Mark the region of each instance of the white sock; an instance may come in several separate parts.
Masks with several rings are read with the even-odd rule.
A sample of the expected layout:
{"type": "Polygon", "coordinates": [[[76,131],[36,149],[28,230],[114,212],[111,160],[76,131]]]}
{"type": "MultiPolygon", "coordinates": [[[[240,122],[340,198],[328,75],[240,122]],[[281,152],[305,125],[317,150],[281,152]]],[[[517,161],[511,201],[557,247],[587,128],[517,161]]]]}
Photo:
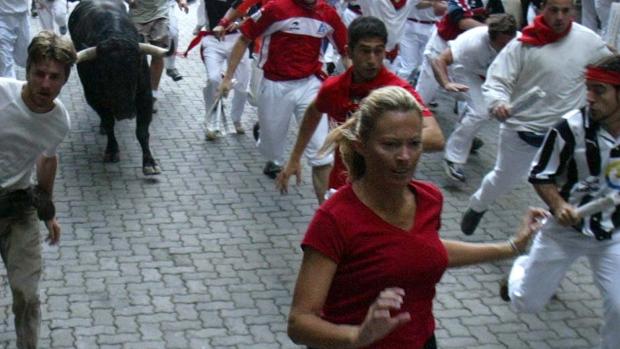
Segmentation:
{"type": "Polygon", "coordinates": [[[157,99],[159,98],[159,94],[158,90],[152,90],[152,94],[153,98],[157,99]]]}

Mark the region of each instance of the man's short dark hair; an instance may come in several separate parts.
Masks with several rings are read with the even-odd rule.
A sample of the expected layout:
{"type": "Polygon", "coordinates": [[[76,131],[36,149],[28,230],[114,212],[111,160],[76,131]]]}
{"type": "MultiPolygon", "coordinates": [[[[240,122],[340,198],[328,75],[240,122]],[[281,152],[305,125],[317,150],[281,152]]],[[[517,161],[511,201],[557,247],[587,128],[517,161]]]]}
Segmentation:
{"type": "Polygon", "coordinates": [[[63,64],[65,71],[65,78],[68,79],[71,69],[77,58],[76,52],[71,41],[64,38],[50,31],[40,31],[32,40],[28,47],[28,54],[26,72],[28,73],[34,63],[38,63],[46,59],[51,59],[63,64]]]}
{"type": "Polygon", "coordinates": [[[504,34],[515,37],[517,29],[517,24],[515,19],[512,15],[508,14],[493,14],[488,18],[486,22],[488,26],[489,37],[493,41],[500,35],[504,34]]]}
{"type": "Polygon", "coordinates": [[[593,64],[588,66],[589,67],[597,68],[609,71],[616,72],[620,73],[620,55],[616,54],[615,54],[604,57],[593,64]]]}
{"type": "Polygon", "coordinates": [[[388,36],[386,26],[381,20],[376,17],[370,16],[360,16],[351,22],[348,28],[348,44],[350,49],[354,48],[360,40],[367,38],[380,38],[385,43],[387,43],[388,36]]]}

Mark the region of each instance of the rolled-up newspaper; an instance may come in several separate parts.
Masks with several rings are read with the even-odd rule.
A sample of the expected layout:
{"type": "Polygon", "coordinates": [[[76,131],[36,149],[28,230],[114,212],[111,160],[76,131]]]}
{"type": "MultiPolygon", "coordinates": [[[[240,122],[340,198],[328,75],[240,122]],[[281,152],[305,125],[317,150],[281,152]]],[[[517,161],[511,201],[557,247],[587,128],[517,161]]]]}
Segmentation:
{"type": "Polygon", "coordinates": [[[582,217],[588,216],[602,211],[620,204],[620,193],[614,192],[609,194],[604,197],[591,201],[584,205],[578,207],[576,211],[582,217]]]}
{"type": "Polygon", "coordinates": [[[511,103],[510,108],[510,114],[514,115],[518,113],[522,110],[525,109],[535,103],[540,99],[544,98],[547,94],[538,86],[534,86],[529,90],[525,93],[517,98],[511,103]]]}

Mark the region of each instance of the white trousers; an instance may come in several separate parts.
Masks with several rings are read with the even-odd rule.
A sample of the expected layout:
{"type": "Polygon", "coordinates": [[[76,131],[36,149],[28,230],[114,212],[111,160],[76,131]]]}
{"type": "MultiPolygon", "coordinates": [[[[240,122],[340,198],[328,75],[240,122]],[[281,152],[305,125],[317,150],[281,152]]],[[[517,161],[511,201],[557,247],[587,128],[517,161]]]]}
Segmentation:
{"type": "MultiPolygon", "coordinates": [[[[169,19],[168,23],[169,37],[171,42],[178,51],[179,38],[178,21],[177,12],[179,11],[176,1],[171,1],[169,5],[168,19],[169,19]]],[[[171,69],[175,68],[176,55],[174,54],[170,56],[164,57],[165,67],[167,69],[171,69]]]]}
{"type": "Polygon", "coordinates": [[[424,49],[433,31],[435,24],[427,24],[415,22],[407,20],[405,27],[405,34],[399,44],[399,55],[396,59],[397,65],[397,75],[404,79],[408,79],[414,70],[422,64],[424,49]]]}
{"type": "MultiPolygon", "coordinates": [[[[218,88],[226,69],[227,63],[233,47],[238,38],[241,34],[239,33],[226,35],[223,41],[218,41],[215,37],[210,35],[203,38],[202,45],[204,60],[207,76],[207,82],[203,92],[206,113],[205,122],[205,126],[208,131],[213,131],[220,130],[220,120],[215,120],[210,117],[210,111],[215,103],[218,88]]],[[[230,113],[231,119],[235,122],[240,122],[248,95],[248,89],[250,77],[250,61],[247,55],[244,54],[235,72],[234,78],[236,81],[233,85],[234,94],[232,98],[230,113]]]]}
{"type": "Polygon", "coordinates": [[[469,207],[478,212],[484,211],[495,202],[497,198],[513,189],[518,184],[524,181],[529,172],[531,164],[539,147],[530,145],[520,139],[516,131],[500,127],[498,144],[496,161],[494,169],[483,178],[481,186],[470,198],[469,207]]]}
{"type": "Polygon", "coordinates": [[[22,67],[26,67],[27,57],[27,47],[31,41],[30,32],[30,28],[28,12],[16,14],[0,14],[0,77],[9,77],[16,78],[14,65],[16,64],[22,67]]]}
{"type": "Polygon", "coordinates": [[[445,159],[458,164],[466,164],[472,143],[475,136],[486,121],[490,120],[486,109],[481,90],[482,83],[484,82],[480,76],[469,73],[464,73],[454,80],[466,85],[470,88],[464,95],[465,99],[460,119],[452,133],[448,139],[445,149],[445,159]]]}
{"type": "Polygon", "coordinates": [[[445,41],[438,35],[435,27],[425,47],[422,65],[420,69],[420,74],[415,88],[423,100],[427,104],[433,102],[439,88],[439,85],[434,76],[432,68],[431,61],[444,51],[448,46],[446,41],[445,41]]]}
{"type": "Polygon", "coordinates": [[[540,312],[555,292],[570,266],[580,257],[585,256],[588,260],[593,273],[594,280],[602,295],[603,301],[603,314],[604,320],[601,330],[601,349],[613,349],[620,348],[620,279],[620,236],[617,232],[612,236],[612,240],[600,241],[581,234],[571,228],[562,227],[554,222],[549,222],[535,238],[529,255],[519,257],[514,263],[509,278],[509,292],[513,309],[522,312],[540,312]]]}
{"type": "Polygon", "coordinates": [[[609,19],[611,4],[614,2],[618,2],[618,0],[594,0],[594,5],[596,12],[601,24],[601,29],[599,33],[603,36],[606,34],[609,19]]]}
{"type": "Polygon", "coordinates": [[[619,1],[615,0],[581,0],[582,7],[581,12],[581,24],[596,32],[601,34],[601,36],[605,35],[607,28],[609,19],[611,4],[619,1]],[[600,31],[598,25],[597,18],[600,22],[600,31]]]}
{"type": "Polygon", "coordinates": [[[42,29],[59,33],[59,27],[67,26],[67,0],[55,0],[51,1],[45,0],[37,0],[37,9],[42,29]]]}
{"type": "Polygon", "coordinates": [[[353,11],[347,8],[343,11],[341,17],[343,21],[347,27],[350,25],[353,20],[360,16],[360,15],[353,11]]]}
{"type": "MultiPolygon", "coordinates": [[[[262,80],[258,106],[258,116],[260,127],[260,138],[257,144],[260,152],[266,159],[280,165],[284,163],[284,152],[291,116],[295,117],[297,124],[301,124],[305,111],[318,92],[322,81],[313,75],[303,79],[284,81],[273,81],[266,78],[262,80]]],[[[324,114],[304,153],[310,166],[315,167],[330,164],[333,159],[333,155],[319,156],[318,152],[323,145],[328,132],[328,125],[327,118],[324,114]]]]}
{"type": "Polygon", "coordinates": [[[594,0],[581,0],[581,24],[594,31],[598,33],[598,24],[597,19],[598,19],[595,8],[594,0]]]}

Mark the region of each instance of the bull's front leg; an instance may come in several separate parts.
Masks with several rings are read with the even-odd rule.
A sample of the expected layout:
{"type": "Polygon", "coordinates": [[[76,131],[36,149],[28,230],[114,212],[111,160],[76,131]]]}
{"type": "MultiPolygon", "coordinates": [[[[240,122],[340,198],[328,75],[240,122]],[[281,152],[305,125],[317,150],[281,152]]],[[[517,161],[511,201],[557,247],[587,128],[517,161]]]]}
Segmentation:
{"type": "Polygon", "coordinates": [[[143,164],[142,166],[143,174],[148,176],[153,175],[157,175],[161,173],[161,170],[157,161],[153,157],[150,148],[150,138],[149,127],[151,123],[153,112],[153,99],[149,89],[144,89],[142,93],[138,95],[137,107],[136,130],[136,136],[141,146],[143,157],[143,164]]]}
{"type": "Polygon", "coordinates": [[[119,147],[116,138],[115,139],[114,126],[115,122],[113,116],[101,116],[101,126],[107,135],[107,144],[105,152],[103,159],[104,162],[112,162],[114,163],[119,162],[120,158],[119,153],[119,147]]]}
{"type": "Polygon", "coordinates": [[[149,131],[149,126],[151,122],[151,115],[145,115],[139,112],[138,111],[136,131],[136,136],[139,142],[142,149],[143,157],[143,175],[157,175],[161,173],[161,170],[157,161],[154,159],[150,150],[149,140],[150,136],[149,131]]]}

